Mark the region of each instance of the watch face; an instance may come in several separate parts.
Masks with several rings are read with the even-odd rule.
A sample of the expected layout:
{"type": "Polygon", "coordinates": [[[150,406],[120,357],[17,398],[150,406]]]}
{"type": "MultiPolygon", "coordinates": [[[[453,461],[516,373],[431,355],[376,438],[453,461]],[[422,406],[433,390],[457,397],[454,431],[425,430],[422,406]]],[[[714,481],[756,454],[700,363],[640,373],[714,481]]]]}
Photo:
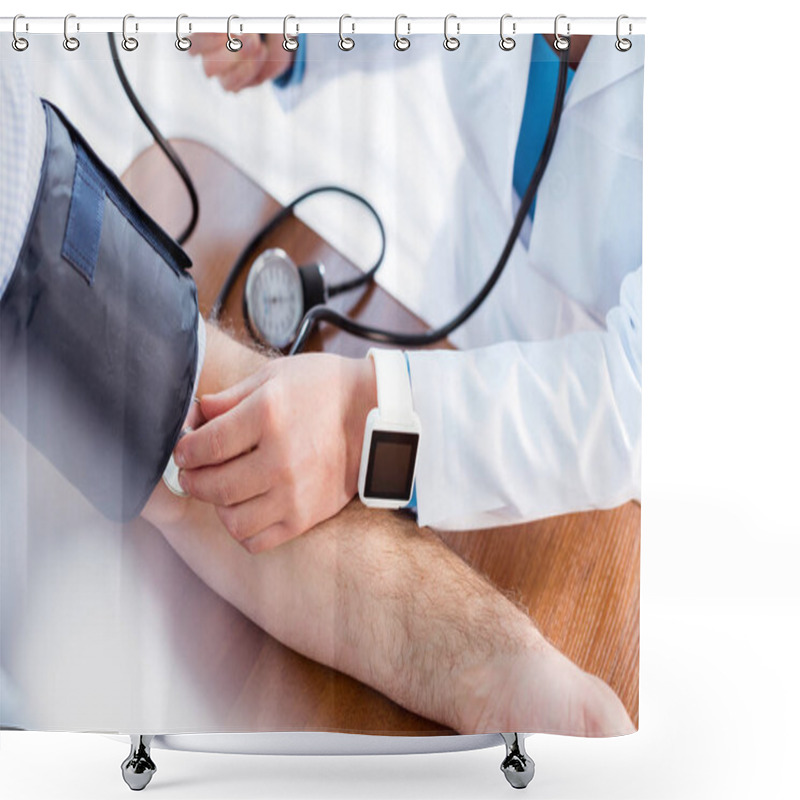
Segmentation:
{"type": "Polygon", "coordinates": [[[277,348],[285,347],[294,338],[303,313],[303,291],[298,269],[287,255],[280,249],[270,249],[260,254],[254,261],[249,272],[245,289],[248,318],[253,329],[268,343],[277,348]]]}
{"type": "Polygon", "coordinates": [[[419,438],[419,433],[404,433],[373,430],[372,435],[367,472],[364,485],[364,496],[368,498],[394,500],[410,500],[414,475],[414,469],[419,438]]]}

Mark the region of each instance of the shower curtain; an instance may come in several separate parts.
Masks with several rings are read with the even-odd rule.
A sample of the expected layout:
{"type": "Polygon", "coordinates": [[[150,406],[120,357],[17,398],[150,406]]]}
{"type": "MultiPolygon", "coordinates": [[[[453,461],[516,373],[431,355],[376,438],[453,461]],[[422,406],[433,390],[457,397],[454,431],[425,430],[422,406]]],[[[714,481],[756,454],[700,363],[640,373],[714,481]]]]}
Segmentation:
{"type": "MultiPolygon", "coordinates": [[[[80,46],[67,48],[61,35],[29,35],[25,50],[1,40],[2,96],[0,427],[0,724],[6,728],[134,733],[312,731],[407,736],[519,731],[614,737],[638,728],[639,564],[641,433],[642,137],[644,37],[586,36],[516,35],[499,48],[496,35],[434,35],[362,35],[342,21],[342,34],[253,33],[204,34],[179,28],[175,35],[137,32],[131,19],[125,36],[71,31],[80,46]],[[506,247],[508,260],[473,314],[425,348],[403,343],[405,379],[420,426],[414,478],[410,502],[395,510],[367,508],[356,491],[367,412],[382,401],[368,348],[397,349],[389,338],[370,343],[319,319],[301,354],[289,355],[309,274],[322,281],[316,300],[372,328],[415,334],[448,325],[481,293],[506,247]],[[172,318],[164,284],[129,289],[141,277],[131,268],[122,285],[113,276],[142,225],[182,241],[197,299],[188,379],[164,370],[162,354],[177,344],[142,322],[157,297],[172,318]],[[56,129],[119,189],[100,188],[96,236],[101,243],[122,205],[131,228],[93,260],[94,282],[62,245],[72,236],[88,249],[92,231],[35,227],[48,202],[47,169],[56,129]],[[173,471],[173,492],[159,479],[130,515],[95,487],[115,452],[124,461],[163,412],[180,416],[192,467],[173,471]],[[64,448],[79,424],[100,431],[105,421],[71,417],[88,385],[80,373],[90,363],[104,374],[143,349],[142,383],[127,372],[89,405],[142,420],[124,445],[90,433],[64,448]],[[33,360],[43,299],[23,277],[41,269],[36,236],[58,240],[60,280],[80,282],[82,297],[41,323],[51,333],[52,358],[33,360]],[[35,370],[63,363],[56,347],[92,315],[103,322],[70,357],[70,375],[36,381],[35,370]],[[196,224],[188,187],[136,113],[134,97],[175,152],[197,193],[196,224]],[[43,434],[36,387],[46,385],[59,422],[43,434]],[[322,185],[346,190],[315,193],[263,231],[291,201],[322,185]],[[104,298],[91,295],[104,269],[112,276],[104,298]],[[218,295],[237,261],[242,268],[221,304],[218,295]],[[114,58],[132,88],[124,92],[114,58]],[[373,281],[358,280],[377,262],[373,281]]],[[[178,438],[170,433],[153,463],[162,468],[178,438]]],[[[109,477],[125,496],[128,467],[109,477]]],[[[68,180],[74,196],[88,184],[68,180]]]]}

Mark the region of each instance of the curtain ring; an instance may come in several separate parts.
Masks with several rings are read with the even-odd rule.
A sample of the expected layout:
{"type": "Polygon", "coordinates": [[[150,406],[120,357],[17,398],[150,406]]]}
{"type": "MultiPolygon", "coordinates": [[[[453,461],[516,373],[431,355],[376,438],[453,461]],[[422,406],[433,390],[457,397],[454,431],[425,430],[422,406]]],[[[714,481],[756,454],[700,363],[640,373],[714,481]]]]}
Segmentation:
{"type": "MultiPolygon", "coordinates": [[[[122,30],[122,40],[121,45],[126,51],[131,52],[137,49],[139,45],[138,39],[127,36],[127,21],[134,18],[133,14],[128,14],[123,17],[122,30]]],[[[138,32],[138,23],[135,28],[138,32]]]]}
{"type": "MultiPolygon", "coordinates": [[[[339,24],[339,41],[338,45],[341,50],[345,51],[349,51],[353,49],[355,45],[355,41],[352,38],[343,36],[343,24],[345,19],[353,19],[349,14],[345,14],[340,17],[339,24]]],[[[355,24],[351,23],[353,33],[355,30],[355,24]]]]}
{"type": "MultiPolygon", "coordinates": [[[[450,36],[448,32],[449,19],[457,19],[456,14],[448,14],[444,20],[444,38],[443,47],[449,51],[454,51],[458,49],[460,45],[460,40],[455,36],[450,36]]],[[[456,34],[460,33],[460,23],[457,21],[456,28],[456,34]]]]}
{"type": "Polygon", "coordinates": [[[554,48],[559,51],[564,51],[568,49],[570,45],[569,35],[570,37],[570,22],[568,21],[566,26],[567,32],[566,38],[560,35],[558,29],[559,19],[567,19],[567,16],[563,14],[556,15],[554,26],[554,48]]]}
{"type": "Polygon", "coordinates": [[[23,52],[28,48],[29,44],[27,39],[19,36],[17,32],[17,24],[19,19],[25,19],[24,15],[19,14],[13,17],[12,32],[13,35],[12,46],[17,52],[23,52]]]}
{"type": "Polygon", "coordinates": [[[227,37],[226,48],[233,53],[240,51],[243,45],[242,40],[233,36],[231,32],[231,24],[234,19],[239,19],[238,15],[232,15],[228,17],[227,26],[227,37]]]}
{"type": "MultiPolygon", "coordinates": [[[[507,51],[513,50],[516,44],[515,39],[511,36],[506,36],[504,33],[504,24],[506,19],[512,19],[512,14],[503,14],[500,20],[500,40],[499,45],[502,50],[507,51]]],[[[516,24],[512,22],[512,32],[516,34],[516,24]]]]}
{"type": "MultiPolygon", "coordinates": [[[[178,50],[184,52],[190,49],[192,45],[192,40],[181,34],[180,27],[181,20],[188,18],[188,14],[179,14],[176,19],[176,38],[175,45],[178,50]]],[[[191,33],[191,22],[189,25],[189,30],[191,33]]]]}
{"type": "Polygon", "coordinates": [[[287,15],[284,19],[283,30],[283,34],[284,40],[282,44],[284,50],[291,52],[297,50],[299,44],[296,36],[291,36],[288,32],[288,24],[289,20],[293,20],[297,18],[291,15],[287,15]]]}
{"type": "MultiPolygon", "coordinates": [[[[64,17],[64,36],[63,47],[68,51],[72,52],[78,49],[80,42],[77,38],[69,35],[68,30],[68,23],[70,19],[74,19],[77,15],[69,13],[64,17]]],[[[79,30],[79,24],[76,24],[76,30],[79,30]]]]}
{"type": "MultiPolygon", "coordinates": [[[[621,38],[620,31],[621,26],[620,24],[623,19],[629,19],[627,15],[621,15],[617,18],[616,33],[617,40],[615,44],[616,49],[621,52],[625,52],[631,49],[632,43],[630,39],[625,38],[621,38]]],[[[631,35],[632,31],[632,26],[630,22],[628,22],[628,35],[631,35]]]]}
{"type": "MultiPolygon", "coordinates": [[[[406,15],[402,14],[395,17],[395,38],[394,47],[399,51],[404,51],[409,49],[411,43],[409,39],[405,37],[401,37],[399,34],[399,21],[402,19],[407,19],[406,15]]],[[[407,23],[408,32],[410,35],[410,23],[407,23]]]]}

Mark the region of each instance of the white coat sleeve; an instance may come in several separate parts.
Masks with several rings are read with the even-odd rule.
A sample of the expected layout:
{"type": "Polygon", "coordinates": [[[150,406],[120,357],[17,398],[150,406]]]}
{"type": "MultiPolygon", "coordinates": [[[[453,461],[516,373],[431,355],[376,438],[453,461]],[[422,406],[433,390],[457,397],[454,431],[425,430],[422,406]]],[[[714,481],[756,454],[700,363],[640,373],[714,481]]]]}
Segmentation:
{"type": "Polygon", "coordinates": [[[422,424],[416,479],[418,523],[441,529],[469,529],[502,525],[595,508],[611,508],[640,496],[641,444],[641,267],[623,278],[619,303],[607,315],[604,331],[577,332],[558,339],[539,342],[508,342],[469,351],[421,351],[408,353],[414,405],[422,424]]]}

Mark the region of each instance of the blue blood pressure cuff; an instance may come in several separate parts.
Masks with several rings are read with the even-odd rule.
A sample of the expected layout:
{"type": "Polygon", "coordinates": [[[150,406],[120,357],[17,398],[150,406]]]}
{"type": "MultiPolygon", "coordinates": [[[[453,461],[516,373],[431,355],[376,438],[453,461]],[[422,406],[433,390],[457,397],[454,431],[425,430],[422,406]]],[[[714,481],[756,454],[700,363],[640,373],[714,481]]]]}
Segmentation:
{"type": "Polygon", "coordinates": [[[103,515],[122,522],[138,515],[161,477],[189,409],[198,357],[198,311],[196,287],[186,270],[192,263],[179,246],[144,212],[58,109],[44,102],[47,125],[47,142],[38,192],[22,249],[0,304],[0,411],[103,515]]]}

